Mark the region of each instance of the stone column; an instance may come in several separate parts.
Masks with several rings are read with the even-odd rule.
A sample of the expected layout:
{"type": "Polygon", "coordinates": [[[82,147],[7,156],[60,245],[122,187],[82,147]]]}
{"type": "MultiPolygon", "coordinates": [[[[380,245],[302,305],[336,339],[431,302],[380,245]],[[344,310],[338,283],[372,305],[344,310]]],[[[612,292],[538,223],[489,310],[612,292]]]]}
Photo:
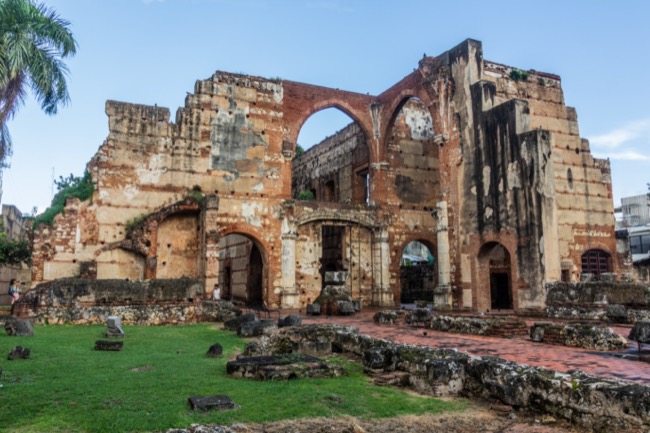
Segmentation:
{"type": "Polygon", "coordinates": [[[219,265],[218,245],[220,237],[218,232],[217,219],[217,214],[219,206],[219,201],[218,196],[206,196],[205,202],[203,232],[204,230],[203,263],[203,271],[205,284],[204,289],[205,294],[208,298],[212,297],[212,292],[214,285],[218,283],[219,275],[219,265]]]}
{"type": "Polygon", "coordinates": [[[282,299],[281,297],[282,308],[300,308],[299,294],[296,288],[295,279],[296,269],[295,271],[296,255],[296,241],[297,235],[293,233],[282,234],[282,299]]]}
{"type": "Polygon", "coordinates": [[[452,308],[451,297],[450,272],[450,259],[449,254],[450,252],[448,230],[447,205],[447,201],[441,201],[437,203],[436,208],[433,213],[434,218],[436,221],[437,243],[438,277],[438,285],[434,290],[433,308],[439,310],[447,310],[452,308]]]}
{"type": "Polygon", "coordinates": [[[387,228],[383,227],[375,232],[373,246],[373,264],[374,282],[372,302],[374,306],[394,306],[394,294],[390,287],[390,253],[388,233],[387,228]]]}

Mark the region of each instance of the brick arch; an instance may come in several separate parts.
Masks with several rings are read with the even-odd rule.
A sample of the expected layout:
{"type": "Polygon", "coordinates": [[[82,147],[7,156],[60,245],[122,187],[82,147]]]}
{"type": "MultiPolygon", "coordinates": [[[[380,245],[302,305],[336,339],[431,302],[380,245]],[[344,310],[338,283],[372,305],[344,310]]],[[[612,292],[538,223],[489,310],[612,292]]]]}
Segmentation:
{"type": "MultiPolygon", "coordinates": [[[[239,224],[219,229],[220,240],[230,235],[240,235],[250,240],[260,253],[262,261],[262,288],[261,299],[268,305],[274,304],[271,300],[272,291],[270,285],[272,272],[271,271],[272,261],[270,258],[270,254],[271,250],[268,243],[264,240],[258,232],[248,225],[239,224]]],[[[222,290],[228,290],[227,288],[223,287],[222,290]]]]}
{"type": "Polygon", "coordinates": [[[510,290],[513,310],[517,310],[519,302],[519,287],[526,282],[520,281],[517,257],[517,239],[515,234],[510,231],[496,232],[485,233],[479,236],[472,236],[470,243],[472,285],[472,307],[474,310],[483,311],[491,309],[490,298],[489,263],[489,254],[494,246],[498,244],[504,247],[508,254],[510,259],[510,290]]]}
{"type": "Polygon", "coordinates": [[[372,144],[374,142],[373,125],[371,115],[371,107],[374,100],[373,96],[361,94],[294,82],[286,81],[284,87],[283,107],[285,130],[283,137],[283,148],[290,146],[294,150],[300,130],[309,117],[319,111],[329,108],[336,108],[342,111],[357,123],[366,136],[369,148],[371,162],[376,155],[376,150],[372,144]]]}
{"type": "Polygon", "coordinates": [[[428,93],[421,89],[413,88],[409,88],[401,91],[394,97],[386,107],[384,111],[385,116],[382,119],[382,125],[385,125],[381,133],[382,139],[381,145],[383,150],[387,148],[389,139],[389,134],[394,125],[394,122],[403,107],[410,99],[417,98],[423,103],[432,119],[434,127],[434,134],[436,133],[435,126],[436,124],[435,119],[437,113],[431,108],[435,106],[428,93]]]}
{"type": "Polygon", "coordinates": [[[398,250],[397,260],[391,263],[391,271],[396,277],[395,279],[397,283],[393,290],[393,293],[395,301],[395,305],[399,305],[401,301],[401,292],[400,265],[401,257],[407,245],[415,241],[422,243],[426,246],[434,257],[434,272],[436,276],[436,283],[437,281],[438,263],[439,259],[437,253],[437,239],[435,234],[420,234],[409,237],[404,241],[397,245],[393,245],[393,251],[398,250]]]}

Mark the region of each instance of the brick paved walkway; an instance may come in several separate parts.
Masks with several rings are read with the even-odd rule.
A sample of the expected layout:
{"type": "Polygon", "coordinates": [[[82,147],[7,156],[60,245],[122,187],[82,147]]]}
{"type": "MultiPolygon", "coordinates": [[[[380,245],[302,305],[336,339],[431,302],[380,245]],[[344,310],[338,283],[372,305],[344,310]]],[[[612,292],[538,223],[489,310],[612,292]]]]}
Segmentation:
{"type": "MultiPolygon", "coordinates": [[[[331,322],[357,326],[361,333],[398,342],[443,348],[454,348],[479,356],[495,355],[505,359],[533,366],[540,366],[563,372],[578,369],[593,375],[623,379],[650,385],[650,363],[614,357],[612,352],[605,352],[536,343],[526,339],[508,339],[462,334],[455,334],[401,325],[394,326],[374,324],[372,317],[376,310],[367,310],[355,316],[343,317],[303,316],[303,323],[324,323],[331,322]],[[423,331],[427,332],[427,336],[423,336],[423,331]]],[[[630,330],[626,328],[613,328],[625,338],[630,330]]],[[[627,350],[636,352],[637,346],[635,342],[630,342],[627,350]]]]}

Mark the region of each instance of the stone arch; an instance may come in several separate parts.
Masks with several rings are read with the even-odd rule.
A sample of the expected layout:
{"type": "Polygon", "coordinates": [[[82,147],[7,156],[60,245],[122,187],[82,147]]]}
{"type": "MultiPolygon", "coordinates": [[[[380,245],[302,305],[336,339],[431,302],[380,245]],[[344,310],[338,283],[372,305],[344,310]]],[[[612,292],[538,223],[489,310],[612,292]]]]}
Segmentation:
{"type": "Polygon", "coordinates": [[[221,232],[218,244],[219,268],[218,279],[222,298],[250,305],[256,305],[267,304],[271,291],[269,287],[269,258],[267,246],[261,238],[247,230],[232,228],[221,232]]]}
{"type": "Polygon", "coordinates": [[[375,137],[372,119],[370,113],[374,97],[366,95],[295,82],[285,81],[283,85],[283,99],[285,130],[283,137],[283,150],[294,151],[299,132],[306,120],[316,112],[329,108],[338,108],[356,122],[363,131],[368,141],[371,162],[375,160],[375,149],[370,143],[375,137]]]}
{"type": "Polygon", "coordinates": [[[347,213],[333,212],[328,209],[316,209],[312,212],[308,213],[301,217],[296,222],[296,226],[298,227],[305,224],[318,221],[330,221],[344,223],[351,223],[355,225],[359,225],[372,230],[378,227],[379,223],[374,218],[373,214],[364,214],[356,212],[352,213],[347,213]]]}
{"type": "Polygon", "coordinates": [[[516,292],[513,275],[513,254],[501,243],[497,241],[490,241],[483,244],[480,249],[478,255],[478,278],[476,282],[478,302],[477,307],[479,311],[510,309],[515,309],[516,292]]]}
{"type": "MultiPolygon", "coordinates": [[[[370,188],[368,184],[370,173],[371,151],[371,138],[358,119],[351,116],[350,113],[335,104],[334,106],[326,106],[312,113],[309,117],[301,118],[299,133],[303,131],[304,127],[314,116],[322,113],[326,110],[331,113],[335,111],[342,113],[338,120],[345,125],[339,123],[336,130],[332,128],[329,135],[317,143],[300,142],[308,148],[292,161],[292,196],[298,198],[310,190],[315,192],[313,200],[321,202],[335,202],[349,204],[368,204],[370,188]]],[[[327,125],[317,118],[314,124],[327,125]]],[[[297,136],[301,141],[306,137],[297,136]]]]}
{"type": "Polygon", "coordinates": [[[434,239],[426,236],[415,236],[401,243],[398,248],[399,253],[399,257],[397,265],[396,279],[398,283],[397,292],[395,296],[398,303],[412,303],[416,300],[424,300],[433,301],[433,291],[437,285],[437,247],[434,239]],[[406,248],[413,242],[418,242],[424,245],[434,258],[433,264],[424,266],[420,265],[416,266],[411,270],[416,272],[408,272],[402,262],[406,248]],[[405,291],[414,292],[406,295],[405,291]]]}

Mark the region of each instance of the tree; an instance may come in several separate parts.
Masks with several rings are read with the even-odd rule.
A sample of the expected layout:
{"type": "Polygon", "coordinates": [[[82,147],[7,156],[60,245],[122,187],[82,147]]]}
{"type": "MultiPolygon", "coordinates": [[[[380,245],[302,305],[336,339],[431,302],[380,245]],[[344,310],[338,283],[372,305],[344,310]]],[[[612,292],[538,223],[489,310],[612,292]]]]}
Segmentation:
{"type": "Polygon", "coordinates": [[[32,253],[30,244],[27,239],[14,240],[10,240],[1,222],[0,223],[0,265],[18,265],[22,263],[31,264],[31,259],[32,253]]]}
{"type": "Polygon", "coordinates": [[[56,114],[59,105],[64,105],[70,100],[66,80],[68,70],[62,59],[76,54],[77,43],[69,29],[70,23],[57,15],[55,11],[40,4],[35,4],[33,0],[0,0],[0,166],[4,165],[11,150],[11,139],[6,125],[24,101],[29,88],[45,113],[49,115],[56,114]]]}

